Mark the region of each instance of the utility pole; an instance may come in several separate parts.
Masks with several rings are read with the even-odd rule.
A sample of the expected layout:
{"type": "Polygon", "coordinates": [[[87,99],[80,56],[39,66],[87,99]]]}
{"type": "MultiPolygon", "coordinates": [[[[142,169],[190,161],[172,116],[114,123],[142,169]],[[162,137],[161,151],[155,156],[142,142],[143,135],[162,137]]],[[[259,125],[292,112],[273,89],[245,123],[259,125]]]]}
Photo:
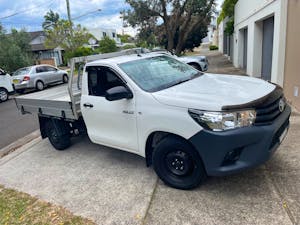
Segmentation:
{"type": "Polygon", "coordinates": [[[71,17],[70,8],[69,0],[66,0],[67,9],[68,19],[70,24],[72,25],[71,17]]]}

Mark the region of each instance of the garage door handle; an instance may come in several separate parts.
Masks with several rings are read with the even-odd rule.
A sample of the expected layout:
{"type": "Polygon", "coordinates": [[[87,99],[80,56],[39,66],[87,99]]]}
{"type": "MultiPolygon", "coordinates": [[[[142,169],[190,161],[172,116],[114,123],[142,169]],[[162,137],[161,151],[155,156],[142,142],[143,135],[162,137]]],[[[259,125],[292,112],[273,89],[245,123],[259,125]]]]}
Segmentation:
{"type": "Polygon", "coordinates": [[[93,108],[93,105],[89,103],[84,103],[83,106],[87,108],[93,108]]]}

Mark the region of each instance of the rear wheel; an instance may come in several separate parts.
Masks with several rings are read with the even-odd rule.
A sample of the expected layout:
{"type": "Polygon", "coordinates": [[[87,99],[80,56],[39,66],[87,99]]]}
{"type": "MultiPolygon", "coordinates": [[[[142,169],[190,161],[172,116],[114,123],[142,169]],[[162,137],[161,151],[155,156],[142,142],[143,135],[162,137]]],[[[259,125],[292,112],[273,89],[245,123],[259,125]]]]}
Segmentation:
{"type": "Polygon", "coordinates": [[[68,75],[64,74],[63,77],[63,83],[67,83],[68,81],[68,75]]]}
{"type": "Polygon", "coordinates": [[[55,149],[60,150],[64,150],[70,146],[71,145],[70,134],[68,129],[66,125],[63,121],[55,121],[57,122],[52,121],[48,121],[46,125],[46,132],[49,140],[55,149]]]}
{"type": "Polygon", "coordinates": [[[44,83],[41,81],[37,81],[36,85],[36,89],[40,91],[42,91],[44,88],[44,83]]]}
{"type": "Polygon", "coordinates": [[[6,89],[2,88],[0,88],[0,102],[4,102],[8,100],[8,91],[6,89]]]}
{"type": "Polygon", "coordinates": [[[191,189],[197,187],[200,183],[204,181],[207,176],[201,159],[199,155],[190,144],[186,141],[180,138],[173,136],[169,136],[162,140],[157,146],[154,150],[153,155],[153,165],[154,169],[159,177],[168,185],[175,188],[182,189],[191,189]]]}

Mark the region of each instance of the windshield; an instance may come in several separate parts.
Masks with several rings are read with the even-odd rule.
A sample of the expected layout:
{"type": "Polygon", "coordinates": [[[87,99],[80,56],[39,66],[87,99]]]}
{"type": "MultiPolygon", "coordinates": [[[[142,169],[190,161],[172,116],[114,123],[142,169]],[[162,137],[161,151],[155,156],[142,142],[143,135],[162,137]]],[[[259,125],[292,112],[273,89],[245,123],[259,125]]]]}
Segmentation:
{"type": "Polygon", "coordinates": [[[149,92],[153,92],[168,88],[178,84],[192,79],[196,77],[202,73],[184,63],[178,61],[173,58],[166,56],[157,56],[150,58],[142,59],[120,64],[120,68],[142,89],[149,92]]]}
{"type": "Polygon", "coordinates": [[[31,67],[28,67],[19,69],[18,70],[14,72],[12,76],[25,75],[29,73],[31,69],[31,67]]]}

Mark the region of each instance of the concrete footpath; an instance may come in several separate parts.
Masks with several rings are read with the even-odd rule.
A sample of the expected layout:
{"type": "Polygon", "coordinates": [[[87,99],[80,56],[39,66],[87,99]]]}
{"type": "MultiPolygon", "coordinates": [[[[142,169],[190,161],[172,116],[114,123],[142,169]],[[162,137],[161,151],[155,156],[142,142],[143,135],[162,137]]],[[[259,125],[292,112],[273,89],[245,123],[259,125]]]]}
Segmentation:
{"type": "Polygon", "coordinates": [[[25,192],[42,199],[65,207],[77,215],[89,218],[99,224],[154,224],[170,225],[185,224],[227,225],[238,224],[291,225],[300,223],[300,114],[293,113],[289,134],[282,145],[269,162],[255,169],[237,175],[219,178],[209,178],[205,184],[192,191],[182,191],[167,187],[156,176],[151,168],[146,168],[144,159],[136,155],[97,145],[91,143],[87,137],[74,139],[72,147],[65,151],[55,151],[47,140],[36,139],[0,160],[0,183],[10,188],[25,192]]]}

